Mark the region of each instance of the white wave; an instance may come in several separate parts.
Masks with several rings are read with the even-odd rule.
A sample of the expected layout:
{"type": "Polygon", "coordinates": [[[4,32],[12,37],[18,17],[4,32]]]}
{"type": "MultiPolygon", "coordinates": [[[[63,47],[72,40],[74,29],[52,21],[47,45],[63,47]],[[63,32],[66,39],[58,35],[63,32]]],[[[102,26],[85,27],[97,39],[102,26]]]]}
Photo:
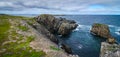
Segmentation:
{"type": "Polygon", "coordinates": [[[73,31],[79,31],[79,28],[77,28],[73,31]]]}
{"type": "Polygon", "coordinates": [[[87,25],[80,25],[79,23],[78,27],[73,31],[80,31],[78,30],[89,31],[91,28],[91,26],[87,25]]]}
{"type": "Polygon", "coordinates": [[[83,49],[81,48],[84,46],[80,45],[78,47],[79,49],[83,49]]]}
{"type": "Polygon", "coordinates": [[[119,30],[120,32],[120,27],[118,26],[113,25],[109,25],[110,29],[112,30],[113,30],[114,33],[118,35],[120,35],[119,30]],[[112,28],[113,29],[111,29],[111,28],[112,28]]]}
{"type": "Polygon", "coordinates": [[[117,30],[116,28],[116,31],[120,31],[120,26],[117,30]]]}
{"type": "Polygon", "coordinates": [[[120,35],[120,33],[118,32],[114,32],[118,35],[120,35]]]}
{"type": "Polygon", "coordinates": [[[110,27],[115,27],[117,26],[111,25],[107,25],[110,27]]]}
{"type": "MultiPolygon", "coordinates": [[[[89,32],[91,30],[91,26],[93,25],[81,25],[79,24],[77,28],[74,30],[72,31],[82,31],[89,32]]],[[[111,32],[116,33],[114,34],[120,35],[119,30],[120,32],[120,27],[118,26],[112,25],[108,25],[110,28],[111,32]]]]}

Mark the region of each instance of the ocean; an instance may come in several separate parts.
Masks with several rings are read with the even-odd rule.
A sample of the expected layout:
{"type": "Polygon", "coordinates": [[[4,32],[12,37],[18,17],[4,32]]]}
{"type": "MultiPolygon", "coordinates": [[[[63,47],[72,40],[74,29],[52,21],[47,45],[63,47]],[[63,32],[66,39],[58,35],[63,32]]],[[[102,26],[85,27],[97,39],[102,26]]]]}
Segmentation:
{"type": "MultiPolygon", "coordinates": [[[[76,24],[79,24],[77,28],[71,32],[71,34],[65,37],[61,37],[60,40],[66,44],[68,44],[72,49],[73,53],[80,56],[81,57],[99,57],[100,53],[101,42],[106,40],[99,37],[94,36],[90,34],[90,30],[93,23],[99,23],[106,24],[108,25],[112,36],[116,38],[117,42],[120,43],[120,32],[119,34],[120,28],[120,15],[63,15],[61,16],[55,16],[58,17],[62,17],[70,20],[74,20],[78,23],[76,24]]],[[[32,16],[33,18],[33,15],[27,15],[26,16],[32,16]]],[[[34,15],[34,16],[38,16],[36,15],[34,15]]],[[[24,16],[26,15],[22,15],[24,16]]]]}

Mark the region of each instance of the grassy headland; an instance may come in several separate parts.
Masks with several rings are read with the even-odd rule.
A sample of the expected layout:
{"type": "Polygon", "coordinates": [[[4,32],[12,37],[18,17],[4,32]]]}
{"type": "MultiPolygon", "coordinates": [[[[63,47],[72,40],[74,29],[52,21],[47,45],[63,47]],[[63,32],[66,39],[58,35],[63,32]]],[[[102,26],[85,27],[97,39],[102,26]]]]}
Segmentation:
{"type": "Polygon", "coordinates": [[[35,37],[34,34],[32,34],[31,30],[21,21],[25,20],[28,21],[28,20],[32,22],[34,20],[31,18],[19,16],[14,16],[2,14],[0,16],[0,57],[41,57],[45,55],[46,54],[42,51],[37,51],[37,52],[29,46],[30,42],[34,40],[35,37]]]}

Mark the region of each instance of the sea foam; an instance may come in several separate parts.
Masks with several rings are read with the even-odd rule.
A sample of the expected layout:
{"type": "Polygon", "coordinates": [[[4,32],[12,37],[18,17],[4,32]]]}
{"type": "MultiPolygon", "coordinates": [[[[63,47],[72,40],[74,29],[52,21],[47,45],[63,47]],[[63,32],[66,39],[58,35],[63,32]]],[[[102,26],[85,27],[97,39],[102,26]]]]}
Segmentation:
{"type": "Polygon", "coordinates": [[[84,31],[85,31],[89,32],[91,28],[91,26],[89,25],[80,25],[79,23],[78,27],[73,31],[81,31],[79,30],[84,31]]]}
{"type": "Polygon", "coordinates": [[[118,26],[113,25],[109,25],[110,29],[112,28],[114,29],[112,29],[115,34],[120,35],[119,30],[120,32],[120,27],[118,26]]]}

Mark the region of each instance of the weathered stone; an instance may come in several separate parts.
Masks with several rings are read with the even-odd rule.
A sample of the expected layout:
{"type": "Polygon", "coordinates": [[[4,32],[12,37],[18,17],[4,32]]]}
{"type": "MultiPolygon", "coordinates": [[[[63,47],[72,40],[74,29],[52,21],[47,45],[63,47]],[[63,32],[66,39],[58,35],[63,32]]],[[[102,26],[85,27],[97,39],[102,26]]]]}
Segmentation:
{"type": "Polygon", "coordinates": [[[101,48],[100,57],[120,57],[120,45],[114,44],[110,44],[106,42],[102,42],[101,44],[101,48]]]}
{"type": "Polygon", "coordinates": [[[116,43],[116,42],[115,38],[111,36],[110,31],[108,25],[96,23],[94,23],[92,27],[91,32],[93,35],[99,36],[103,38],[106,38],[108,43],[112,44],[116,43]]]}
{"type": "Polygon", "coordinates": [[[62,47],[61,48],[65,50],[65,52],[69,53],[67,54],[72,54],[72,50],[71,49],[68,45],[64,44],[61,44],[62,47]]]}
{"type": "Polygon", "coordinates": [[[110,31],[108,25],[96,23],[94,23],[91,30],[91,33],[97,36],[99,36],[105,38],[109,38],[110,36],[110,31]]]}
{"type": "Polygon", "coordinates": [[[40,33],[44,35],[46,35],[44,36],[50,39],[50,40],[57,44],[58,44],[59,41],[58,40],[55,36],[51,33],[43,26],[39,24],[35,25],[34,24],[34,28],[40,33]]]}
{"type": "Polygon", "coordinates": [[[65,18],[61,18],[60,16],[60,18],[56,18],[52,15],[47,14],[43,14],[37,17],[35,17],[36,21],[41,24],[45,26],[51,33],[56,33],[61,35],[65,35],[69,34],[72,30],[76,28],[77,26],[76,22],[72,20],[66,20],[65,18]]]}
{"type": "Polygon", "coordinates": [[[115,38],[108,38],[107,42],[108,40],[108,43],[112,44],[116,42],[115,38]]]}

